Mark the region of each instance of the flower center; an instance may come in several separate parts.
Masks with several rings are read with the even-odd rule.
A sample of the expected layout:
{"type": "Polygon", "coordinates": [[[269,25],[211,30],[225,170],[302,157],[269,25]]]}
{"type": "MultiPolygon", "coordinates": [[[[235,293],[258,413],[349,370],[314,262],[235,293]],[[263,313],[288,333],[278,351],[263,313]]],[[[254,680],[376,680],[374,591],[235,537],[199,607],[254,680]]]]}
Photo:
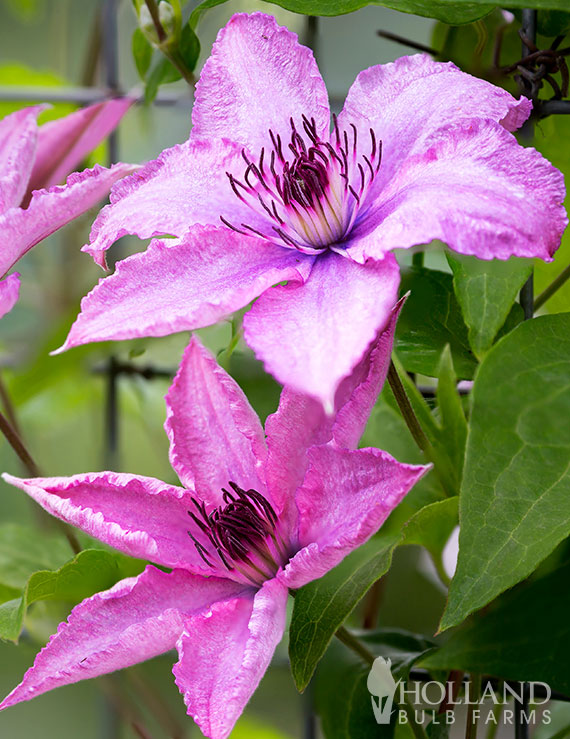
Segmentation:
{"type": "Polygon", "coordinates": [[[240,233],[252,232],[266,239],[275,240],[276,236],[288,246],[310,253],[324,249],[343,240],[350,231],[381,164],[382,143],[370,128],[370,145],[367,153],[360,150],[356,127],[352,123],[350,133],[339,129],[337,118],[333,115],[333,132],[329,141],[323,141],[318,136],[315,121],[303,116],[301,134],[291,118],[291,136],[286,157],[280,135],[269,130],[272,146],[268,158],[263,147],[257,162],[251,161],[243,149],[242,155],[246,164],[242,180],[226,172],[234,193],[241,201],[262,217],[262,226],[256,221],[256,227],[243,223],[238,227],[220,216],[225,225],[240,233]]]}
{"type": "Polygon", "coordinates": [[[287,548],[280,534],[277,516],[272,506],[262,494],[252,489],[245,491],[233,482],[228,482],[233,492],[222,489],[223,504],[208,513],[204,503],[192,498],[196,511],[188,511],[189,515],[198,527],[202,535],[202,542],[188,530],[188,534],[201,557],[208,566],[215,567],[220,561],[228,571],[237,571],[249,582],[259,585],[274,576],[278,569],[288,561],[287,548]]]}

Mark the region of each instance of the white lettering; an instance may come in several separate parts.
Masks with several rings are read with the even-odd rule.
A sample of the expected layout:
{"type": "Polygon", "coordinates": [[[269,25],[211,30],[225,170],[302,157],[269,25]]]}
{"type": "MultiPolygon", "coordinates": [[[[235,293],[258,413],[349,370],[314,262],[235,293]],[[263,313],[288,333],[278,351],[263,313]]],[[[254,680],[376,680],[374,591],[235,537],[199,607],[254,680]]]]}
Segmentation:
{"type": "Polygon", "coordinates": [[[526,711],[521,711],[520,716],[520,721],[521,725],[528,725],[535,723],[535,716],[536,712],[534,708],[528,712],[528,715],[526,711]]]}
{"type": "Polygon", "coordinates": [[[441,704],[446,696],[446,685],[435,681],[428,681],[422,686],[421,693],[421,697],[423,702],[428,704],[435,705],[441,704]],[[430,689],[429,686],[435,686],[435,688],[439,690],[439,697],[434,696],[434,689],[430,689]],[[428,689],[432,694],[432,700],[428,695],[428,689]]]}
{"type": "Polygon", "coordinates": [[[514,712],[510,709],[506,709],[505,711],[504,709],[503,715],[504,723],[507,724],[512,725],[513,723],[514,712]]]}
{"type": "Polygon", "coordinates": [[[543,705],[549,701],[551,697],[551,690],[549,685],[543,682],[531,682],[530,684],[529,702],[535,705],[543,705]],[[535,697],[536,686],[540,686],[544,687],[545,693],[546,694],[544,699],[540,700],[535,697]]]}
{"type": "Polygon", "coordinates": [[[446,723],[448,725],[453,725],[455,722],[455,714],[453,710],[447,710],[445,711],[446,723]]]}
{"type": "Polygon", "coordinates": [[[402,709],[401,708],[398,712],[398,723],[401,724],[406,724],[407,722],[407,718],[406,711],[402,709]]]}
{"type": "Polygon", "coordinates": [[[542,721],[545,725],[549,725],[551,722],[551,713],[550,709],[545,709],[542,714],[542,721]]]}

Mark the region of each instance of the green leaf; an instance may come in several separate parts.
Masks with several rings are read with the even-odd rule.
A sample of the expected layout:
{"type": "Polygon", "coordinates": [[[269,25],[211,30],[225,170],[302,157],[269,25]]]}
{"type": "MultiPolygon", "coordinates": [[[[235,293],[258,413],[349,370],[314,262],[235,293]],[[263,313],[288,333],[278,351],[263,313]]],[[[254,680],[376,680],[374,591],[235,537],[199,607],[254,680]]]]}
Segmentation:
{"type": "Polygon", "coordinates": [[[49,535],[39,531],[35,528],[10,523],[0,526],[0,584],[6,586],[20,590],[24,587],[29,577],[39,569],[55,569],[63,565],[69,558],[72,553],[67,540],[61,535],[49,535]]]}
{"type": "Polygon", "coordinates": [[[449,461],[450,477],[454,490],[459,491],[462,475],[467,435],[467,423],[461,399],[457,389],[457,379],[449,346],[446,346],[441,359],[438,374],[438,384],[436,394],[440,419],[440,428],[436,434],[435,445],[441,453],[445,453],[449,461]]]}
{"type": "Polygon", "coordinates": [[[436,377],[442,352],[446,345],[450,346],[456,373],[462,379],[472,379],[477,363],[469,345],[468,330],[462,318],[461,311],[453,290],[453,280],[450,274],[423,268],[412,268],[402,271],[401,293],[411,293],[402,310],[396,332],[396,347],[399,358],[407,371],[436,377]]]}
{"type": "Polygon", "coordinates": [[[531,274],[533,261],[513,257],[506,261],[496,260],[489,261],[470,256],[447,252],[447,259],[453,271],[453,283],[456,296],[461,307],[464,319],[469,331],[468,337],[470,345],[475,355],[481,359],[491,346],[499,330],[505,322],[522,286],[531,274]]]}
{"type": "Polygon", "coordinates": [[[191,28],[195,30],[203,14],[208,10],[221,4],[224,4],[228,0],[205,0],[197,6],[192,12],[189,19],[189,24],[191,28]]]}
{"type": "MultiPolygon", "coordinates": [[[[333,642],[318,669],[315,680],[315,705],[322,722],[322,727],[327,739],[367,739],[372,736],[381,739],[392,739],[396,725],[397,709],[395,703],[391,723],[387,725],[376,724],[371,703],[371,695],[367,687],[367,680],[371,665],[363,664],[361,659],[338,642],[333,642]]],[[[391,660],[391,671],[395,680],[406,679],[413,665],[425,654],[434,649],[435,643],[423,636],[396,629],[380,629],[375,631],[355,632],[355,636],[374,654],[391,660]]]]}
{"type": "Polygon", "coordinates": [[[178,81],[182,78],[181,74],[167,58],[163,57],[158,62],[153,68],[148,76],[145,88],[145,103],[148,104],[152,103],[156,96],[161,85],[178,81]]]}
{"type": "MultiPolygon", "coordinates": [[[[293,12],[307,15],[322,16],[335,16],[349,13],[366,6],[382,6],[403,12],[437,19],[452,24],[458,24],[470,22],[482,17],[493,9],[495,5],[475,0],[456,0],[452,2],[446,0],[281,0],[265,0],[293,12]]],[[[563,2],[565,0],[548,0],[552,3],[563,2]]]]}
{"type": "Polygon", "coordinates": [[[319,661],[325,652],[336,630],[341,626],[357,604],[374,582],[380,578],[389,568],[393,550],[399,540],[399,536],[381,533],[345,558],[338,566],[318,580],[310,583],[297,591],[295,599],[289,638],[289,654],[293,676],[298,689],[303,692],[309,682],[319,661]]]}
{"type": "Polygon", "coordinates": [[[321,727],[326,739],[368,739],[372,737],[379,739],[393,739],[396,714],[392,714],[392,721],[386,725],[376,724],[371,702],[371,695],[366,687],[370,666],[363,663],[358,657],[338,643],[332,644],[319,668],[315,681],[315,709],[321,720],[321,727]]]}
{"type": "Polygon", "coordinates": [[[151,61],[153,53],[153,50],[152,46],[143,33],[140,28],[136,28],[132,37],[132,52],[138,74],[141,80],[145,80],[151,61]]]}
{"type": "Polygon", "coordinates": [[[190,22],[183,27],[181,35],[178,50],[187,69],[191,71],[195,69],[200,53],[200,42],[190,22]]]}
{"type": "Polygon", "coordinates": [[[490,611],[479,614],[464,627],[456,631],[444,646],[421,660],[421,665],[429,669],[457,669],[475,673],[490,675],[509,680],[546,682],[554,690],[570,695],[570,674],[567,667],[570,662],[570,623],[568,616],[570,609],[570,564],[566,563],[563,567],[538,580],[522,585],[501,597],[490,611]]]}
{"type": "Polygon", "coordinates": [[[81,552],[75,557],[57,570],[39,571],[30,576],[20,597],[0,605],[0,638],[16,641],[21,631],[26,610],[32,603],[41,600],[59,600],[76,603],[98,592],[109,588],[124,577],[135,575],[141,572],[146,563],[131,559],[121,554],[100,549],[89,549],[81,552]]]}
{"type": "Polygon", "coordinates": [[[440,564],[442,551],[458,521],[458,497],[453,497],[429,504],[420,510],[409,520],[404,529],[402,544],[419,545],[425,547],[436,561],[440,564]]]}
{"type": "Polygon", "coordinates": [[[460,530],[458,568],[450,588],[448,605],[441,622],[441,630],[456,625],[472,612],[482,607],[506,589],[527,577],[570,531],[570,313],[539,317],[523,323],[494,346],[481,365],[473,387],[473,404],[460,503],[460,530]]]}

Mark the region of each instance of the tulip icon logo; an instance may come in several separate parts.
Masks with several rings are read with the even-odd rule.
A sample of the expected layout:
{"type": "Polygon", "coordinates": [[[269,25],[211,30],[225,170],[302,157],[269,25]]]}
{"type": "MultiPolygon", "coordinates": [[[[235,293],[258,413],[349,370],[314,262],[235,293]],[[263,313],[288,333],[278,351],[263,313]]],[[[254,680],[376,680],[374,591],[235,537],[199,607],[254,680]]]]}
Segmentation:
{"type": "Polygon", "coordinates": [[[377,657],[372,666],[367,679],[367,686],[368,690],[371,694],[371,700],[375,718],[378,724],[388,724],[390,720],[394,695],[397,685],[390,671],[391,660],[377,657]]]}

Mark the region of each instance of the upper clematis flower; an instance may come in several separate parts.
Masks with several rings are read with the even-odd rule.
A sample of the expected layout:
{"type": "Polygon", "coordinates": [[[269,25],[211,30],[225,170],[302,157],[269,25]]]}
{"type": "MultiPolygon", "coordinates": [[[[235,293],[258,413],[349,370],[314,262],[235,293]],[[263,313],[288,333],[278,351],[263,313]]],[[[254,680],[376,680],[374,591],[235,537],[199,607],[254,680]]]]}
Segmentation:
{"type": "Polygon", "coordinates": [[[355,448],[385,378],[392,345],[397,308],[377,343],[337,391],[335,417],[326,416],[319,402],[284,388],[277,412],[268,418],[264,431],[240,388],[193,337],[167,396],[166,430],[170,441],[170,460],[184,487],[177,487],[148,478],[105,472],[62,478],[20,480],[6,474],[3,478],[24,490],[50,513],[132,556],[150,559],[171,572],[153,567],[79,603],[39,655],[21,683],[0,705],[1,710],[57,687],[122,668],[176,648],[180,657],[172,670],[189,712],[208,738],[225,739],[263,676],[285,627],[287,593],[323,575],[374,533],[427,468],[399,463],[382,450],[355,448]]]}
{"type": "MultiPolygon", "coordinates": [[[[0,279],[30,249],[42,240],[99,202],[117,180],[136,169],[133,165],[118,164],[108,169],[100,166],[71,175],[64,186],[59,185],[65,178],[116,126],[133,101],[123,98],[95,104],[38,127],[36,119],[45,106],[36,106],[20,110],[0,120],[0,279]]],[[[12,308],[18,298],[19,276],[15,274],[0,282],[0,318],[12,308]]]]}
{"type": "Polygon", "coordinates": [[[103,266],[106,249],[124,233],[146,238],[169,234],[177,241],[153,241],[147,251],[119,263],[117,272],[87,296],[63,349],[92,341],[162,335],[211,324],[260,296],[244,319],[245,340],[279,381],[316,397],[330,408],[339,383],[349,374],[386,321],[397,294],[400,272],[391,251],[440,239],[459,252],[487,259],[515,256],[551,258],[566,224],[563,176],[534,150],[521,147],[511,133],[527,119],[532,103],[466,74],[450,63],[438,63],[420,54],[360,72],[338,117],[331,116],[325,87],[311,52],[298,44],[296,36],[264,14],[235,15],[220,33],[198,83],[189,142],[164,151],[159,158],[113,188],[111,202],[96,219],[87,250],[103,266]]]}

